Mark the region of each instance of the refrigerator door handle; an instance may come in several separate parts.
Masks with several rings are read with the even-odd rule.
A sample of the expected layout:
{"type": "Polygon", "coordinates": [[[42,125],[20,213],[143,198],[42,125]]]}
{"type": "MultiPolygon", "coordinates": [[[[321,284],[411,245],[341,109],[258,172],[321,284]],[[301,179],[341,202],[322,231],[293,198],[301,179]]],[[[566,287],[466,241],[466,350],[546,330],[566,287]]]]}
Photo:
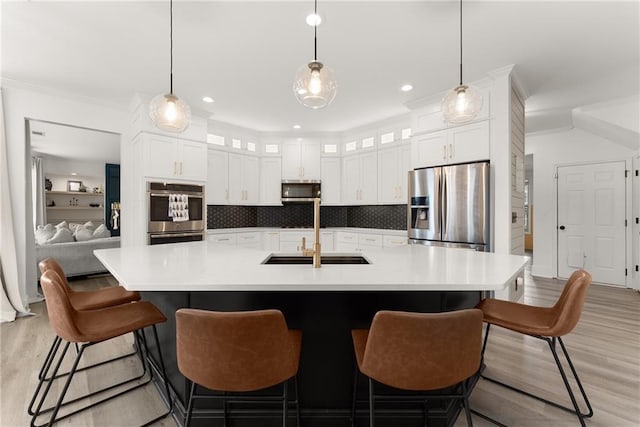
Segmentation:
{"type": "Polygon", "coordinates": [[[441,237],[445,234],[446,230],[447,214],[447,196],[448,198],[447,189],[447,176],[446,169],[443,167],[440,179],[441,190],[440,211],[440,215],[441,229],[440,233],[441,237]]]}

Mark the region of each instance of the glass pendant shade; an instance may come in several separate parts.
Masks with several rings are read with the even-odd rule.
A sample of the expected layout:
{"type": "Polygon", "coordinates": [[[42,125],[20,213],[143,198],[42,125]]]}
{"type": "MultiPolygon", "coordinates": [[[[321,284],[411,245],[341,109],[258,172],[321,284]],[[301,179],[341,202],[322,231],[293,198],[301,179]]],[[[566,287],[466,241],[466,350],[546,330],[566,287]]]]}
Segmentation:
{"type": "Polygon", "coordinates": [[[327,106],[334,100],[337,90],[337,85],[333,70],[324,66],[320,61],[312,61],[304,65],[297,71],[293,87],[294,93],[299,102],[303,105],[313,109],[319,109],[327,106]]]}
{"type": "Polygon", "coordinates": [[[482,108],[483,101],[482,96],[478,90],[472,87],[465,85],[459,85],[448,92],[442,101],[441,108],[444,119],[447,123],[460,124],[470,122],[476,118],[482,108]]]}
{"type": "Polygon", "coordinates": [[[165,131],[178,133],[183,131],[190,125],[191,114],[189,106],[183,101],[170,92],[169,94],[161,94],[155,97],[150,104],[150,116],[155,125],[160,129],[165,131]]]}

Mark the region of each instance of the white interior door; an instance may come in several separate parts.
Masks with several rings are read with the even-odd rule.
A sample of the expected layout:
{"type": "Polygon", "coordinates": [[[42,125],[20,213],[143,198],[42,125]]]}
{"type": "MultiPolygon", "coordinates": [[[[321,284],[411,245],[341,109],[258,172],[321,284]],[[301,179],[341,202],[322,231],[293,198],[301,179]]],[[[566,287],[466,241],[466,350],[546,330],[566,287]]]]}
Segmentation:
{"type": "Polygon", "coordinates": [[[614,162],[572,166],[558,167],[558,277],[567,278],[576,270],[583,268],[591,274],[594,282],[625,286],[626,251],[625,162],[614,162]]]}

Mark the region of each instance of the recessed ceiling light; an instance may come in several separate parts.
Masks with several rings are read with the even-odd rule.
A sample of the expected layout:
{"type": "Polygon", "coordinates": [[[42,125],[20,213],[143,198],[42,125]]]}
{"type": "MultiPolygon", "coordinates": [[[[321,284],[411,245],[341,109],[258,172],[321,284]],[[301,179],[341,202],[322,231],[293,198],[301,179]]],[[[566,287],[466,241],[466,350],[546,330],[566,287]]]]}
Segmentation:
{"type": "Polygon", "coordinates": [[[72,177],[73,176],[77,176],[77,173],[73,172],[71,172],[72,177]]]}
{"type": "Polygon", "coordinates": [[[214,101],[214,99],[208,96],[206,96],[202,98],[203,101],[207,103],[213,103],[214,101]]]}
{"type": "Polygon", "coordinates": [[[313,14],[309,14],[306,18],[306,23],[310,26],[317,26],[321,24],[322,20],[321,16],[315,13],[311,13],[313,14]]]}
{"type": "Polygon", "coordinates": [[[413,88],[414,87],[410,84],[406,84],[401,87],[401,89],[404,93],[405,92],[411,91],[413,88]]]}
{"type": "Polygon", "coordinates": [[[294,126],[293,124],[293,129],[300,129],[301,127],[300,125],[296,124],[294,126]]]}

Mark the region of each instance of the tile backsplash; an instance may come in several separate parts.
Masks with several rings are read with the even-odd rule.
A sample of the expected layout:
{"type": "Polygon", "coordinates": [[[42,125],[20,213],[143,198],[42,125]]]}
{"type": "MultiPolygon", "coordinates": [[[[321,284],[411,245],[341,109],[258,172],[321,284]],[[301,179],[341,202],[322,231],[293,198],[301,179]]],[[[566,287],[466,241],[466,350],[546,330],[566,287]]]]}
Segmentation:
{"type": "Polygon", "coordinates": [[[347,227],[375,228],[380,229],[401,229],[403,230],[407,228],[407,205],[365,205],[361,206],[349,206],[347,212],[347,227]]]}
{"type": "MultiPolygon", "coordinates": [[[[313,204],[292,204],[281,206],[242,206],[208,205],[207,210],[207,228],[211,229],[222,228],[264,227],[300,227],[313,225],[313,204]]],[[[321,227],[352,227],[406,230],[406,205],[367,205],[365,206],[321,206],[321,227]]]]}

